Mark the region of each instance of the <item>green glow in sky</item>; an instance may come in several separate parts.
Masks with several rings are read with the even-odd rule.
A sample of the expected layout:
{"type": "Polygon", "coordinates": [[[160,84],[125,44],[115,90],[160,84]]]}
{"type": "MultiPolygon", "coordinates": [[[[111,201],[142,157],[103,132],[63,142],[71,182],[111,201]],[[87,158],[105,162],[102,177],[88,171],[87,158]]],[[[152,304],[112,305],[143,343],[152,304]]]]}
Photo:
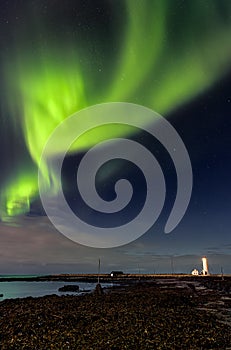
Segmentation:
{"type": "MultiPolygon", "coordinates": [[[[177,14],[176,2],[169,0],[127,0],[124,7],[120,9],[120,2],[114,2],[114,8],[123,20],[122,30],[118,30],[119,39],[115,48],[116,53],[114,60],[111,54],[103,52],[106,47],[95,42],[65,39],[65,35],[55,40],[50,35],[46,35],[46,26],[36,18],[36,25],[29,28],[30,34],[37,43],[35,52],[28,47],[27,33],[14,32],[15,39],[11,55],[5,63],[5,78],[7,82],[9,111],[13,120],[22,127],[24,139],[33,162],[38,166],[41,153],[47,139],[56,126],[66,118],[77,111],[98,102],[125,101],[142,104],[166,116],[172,111],[204,91],[225,74],[229,67],[231,56],[231,22],[227,15],[231,10],[231,1],[203,1],[199,0],[189,1],[185,10],[177,14]],[[102,57],[100,72],[96,63],[96,57],[102,57]],[[92,54],[93,45],[97,45],[97,55],[92,54]]],[[[22,163],[19,177],[9,181],[2,192],[1,206],[6,215],[13,216],[29,210],[30,201],[35,198],[37,191],[37,174],[29,175],[26,168],[24,171],[22,163]]],[[[86,135],[72,147],[72,152],[87,148],[101,139],[122,135],[129,132],[127,128],[98,128],[86,135]]],[[[42,164],[44,176],[48,185],[51,180],[55,183],[55,174],[48,175],[46,165],[42,164]]],[[[60,140],[60,148],[57,153],[62,149],[62,140],[60,140]]],[[[84,123],[83,119],[78,123],[84,123]]],[[[119,22],[115,25],[120,26],[119,22]]]]}
{"type": "Polygon", "coordinates": [[[8,217],[17,215],[28,212],[30,209],[30,204],[31,200],[35,199],[38,194],[36,174],[30,174],[26,173],[28,174],[23,174],[15,177],[13,181],[6,186],[5,190],[1,192],[1,196],[4,200],[4,207],[1,202],[1,219],[4,221],[8,221],[8,217]]]}

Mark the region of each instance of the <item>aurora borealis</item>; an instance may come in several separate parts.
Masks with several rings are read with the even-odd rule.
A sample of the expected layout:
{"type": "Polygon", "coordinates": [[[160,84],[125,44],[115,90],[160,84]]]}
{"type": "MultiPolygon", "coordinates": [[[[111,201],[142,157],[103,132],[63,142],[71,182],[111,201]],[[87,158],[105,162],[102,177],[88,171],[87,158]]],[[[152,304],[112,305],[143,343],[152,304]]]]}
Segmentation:
{"type": "MultiPolygon", "coordinates": [[[[28,214],[33,203],[37,203],[38,193],[37,172],[42,150],[51,132],[67,117],[83,108],[99,103],[116,101],[137,103],[153,109],[179,126],[177,120],[177,112],[190,107],[215,88],[230,74],[231,64],[231,3],[227,0],[201,1],[164,0],[74,1],[63,1],[59,0],[13,1],[9,3],[5,0],[1,4],[1,54],[1,105],[0,116],[1,120],[0,141],[2,152],[0,182],[0,218],[7,226],[21,219],[21,215],[28,214]]],[[[71,153],[76,154],[83,152],[101,139],[129,134],[129,130],[122,128],[97,128],[73,145],[71,153]]],[[[203,125],[208,127],[208,140],[212,137],[211,125],[216,125],[207,115],[205,124],[197,122],[201,117],[187,110],[183,117],[179,119],[184,127],[180,130],[184,141],[193,140],[193,136],[189,135],[188,128],[193,131],[203,125]]],[[[48,187],[56,183],[55,172],[49,175],[45,164],[41,164],[48,187]]],[[[195,156],[196,162],[196,170],[203,157],[204,144],[197,140],[201,146],[195,156]]],[[[228,123],[223,121],[228,111],[223,117],[219,116],[223,127],[228,123]]],[[[60,140],[60,149],[57,154],[62,150],[62,140],[60,140]]],[[[227,142],[225,138],[219,136],[221,141],[227,142]]],[[[207,106],[202,109],[207,113],[207,106]]]]}

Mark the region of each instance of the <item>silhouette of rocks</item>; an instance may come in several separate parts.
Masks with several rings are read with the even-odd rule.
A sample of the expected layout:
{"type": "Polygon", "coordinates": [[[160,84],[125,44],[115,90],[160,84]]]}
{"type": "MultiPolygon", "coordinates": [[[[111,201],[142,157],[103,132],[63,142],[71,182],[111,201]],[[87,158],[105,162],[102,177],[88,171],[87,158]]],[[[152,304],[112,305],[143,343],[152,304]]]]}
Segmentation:
{"type": "Polygon", "coordinates": [[[97,295],[103,295],[104,293],[102,287],[100,283],[97,283],[96,288],[95,286],[94,294],[97,295]]]}
{"type": "Polygon", "coordinates": [[[66,285],[64,286],[59,288],[58,291],[61,292],[79,292],[79,286],[77,285],[66,285]]]}

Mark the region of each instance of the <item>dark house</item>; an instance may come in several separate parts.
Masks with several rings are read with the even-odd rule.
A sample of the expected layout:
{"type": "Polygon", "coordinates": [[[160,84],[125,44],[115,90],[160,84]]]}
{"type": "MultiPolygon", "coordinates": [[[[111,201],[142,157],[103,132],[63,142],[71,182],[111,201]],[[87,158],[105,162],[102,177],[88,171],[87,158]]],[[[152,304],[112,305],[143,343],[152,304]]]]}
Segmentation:
{"type": "Polygon", "coordinates": [[[123,275],[123,271],[111,271],[110,275],[112,276],[110,277],[116,277],[120,275],[123,275]]]}

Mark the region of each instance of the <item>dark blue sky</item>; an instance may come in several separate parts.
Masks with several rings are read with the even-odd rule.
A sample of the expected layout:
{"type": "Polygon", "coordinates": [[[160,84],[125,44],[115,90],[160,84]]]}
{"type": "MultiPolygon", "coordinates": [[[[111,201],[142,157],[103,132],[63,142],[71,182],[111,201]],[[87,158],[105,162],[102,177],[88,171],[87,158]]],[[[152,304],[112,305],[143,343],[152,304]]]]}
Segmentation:
{"type": "MultiPolygon", "coordinates": [[[[29,169],[37,172],[37,167],[26,144],[22,111],[17,115],[7,102],[10,98],[7,79],[6,64],[16,52],[32,50],[28,55],[36,56],[37,42],[39,37],[38,51],[44,46],[45,51],[51,42],[62,49],[65,38],[81,52],[80,64],[87,77],[85,87],[89,105],[107,100],[103,95],[116,75],[115,65],[123,58],[123,45],[129,16],[127,11],[132,9],[132,3],[119,1],[115,4],[111,1],[66,1],[56,1],[36,1],[2,1],[0,7],[0,27],[1,69],[5,79],[0,84],[1,101],[0,120],[1,124],[0,135],[1,158],[0,187],[0,273],[96,272],[97,268],[97,258],[101,258],[103,272],[116,269],[133,272],[172,272],[171,259],[174,259],[174,272],[189,272],[195,267],[200,268],[202,255],[208,256],[211,272],[218,273],[222,266],[225,273],[231,273],[231,241],[230,237],[231,217],[231,150],[231,48],[227,49],[226,35],[231,32],[231,9],[227,0],[199,2],[179,1],[164,1],[165,11],[154,0],[144,1],[140,11],[155,11],[153,21],[160,17],[165,21],[165,32],[152,37],[155,45],[158,41],[158,36],[164,48],[159,64],[160,69],[156,71],[146,57],[154,51],[148,46],[152,38],[143,47],[143,59],[138,65],[132,57],[141,57],[139,38],[133,39],[131,61],[134,77],[131,73],[128,60],[128,75],[121,78],[121,86],[117,84],[119,102],[126,101],[140,104],[155,109],[147,97],[156,86],[159,99],[156,103],[157,109],[174,127],[182,138],[190,156],[193,172],[193,190],[188,210],[177,228],[170,234],[164,234],[164,226],[172,207],[176,192],[176,175],[170,158],[160,146],[142,132],[132,137],[140,140],[155,153],[165,172],[167,188],[167,197],[163,211],[157,222],[144,236],[126,246],[110,249],[95,249],[81,246],[67,239],[56,230],[45,215],[38,197],[30,202],[30,210],[5,220],[4,198],[8,178],[22,167],[24,173],[29,169]],[[186,93],[194,74],[198,76],[198,85],[192,84],[193,93],[186,93]],[[28,16],[31,10],[37,11],[36,26],[28,16]],[[142,62],[151,67],[141,80],[142,62]],[[184,68],[184,60],[180,63],[181,52],[188,60],[188,70],[184,68]],[[174,96],[174,78],[176,82],[176,92],[182,82],[183,90],[174,96]],[[121,98],[125,83],[132,91],[121,98]],[[199,50],[204,50],[201,56],[201,67],[196,66],[199,50]],[[226,67],[221,70],[223,53],[226,49],[226,67]],[[166,113],[165,108],[165,95],[160,92],[162,84],[166,84],[166,113]],[[206,75],[215,77],[203,86],[206,75]],[[200,35],[199,30],[204,25],[205,32],[200,35]],[[200,80],[200,69],[204,78],[200,80]],[[164,111],[158,109],[159,102],[164,111]]],[[[125,221],[140,208],[145,197],[145,186],[138,170],[129,165],[117,164],[107,180],[112,182],[125,172],[134,185],[136,192],[133,205],[116,223],[125,221]]],[[[77,153],[65,160],[63,178],[69,186],[66,194],[71,204],[76,195],[73,189],[73,170],[83,154],[77,153]]],[[[104,183],[99,183],[99,192],[110,199],[114,192],[104,183]]],[[[141,37],[148,37],[148,29],[135,16],[141,37]]],[[[82,209],[78,200],[77,206],[84,216],[97,221],[97,214],[82,209]]],[[[106,225],[107,219],[111,224],[114,219],[104,217],[106,225]]],[[[133,10],[137,11],[137,0],[133,10]]],[[[12,106],[16,98],[13,94],[12,106]]]]}

